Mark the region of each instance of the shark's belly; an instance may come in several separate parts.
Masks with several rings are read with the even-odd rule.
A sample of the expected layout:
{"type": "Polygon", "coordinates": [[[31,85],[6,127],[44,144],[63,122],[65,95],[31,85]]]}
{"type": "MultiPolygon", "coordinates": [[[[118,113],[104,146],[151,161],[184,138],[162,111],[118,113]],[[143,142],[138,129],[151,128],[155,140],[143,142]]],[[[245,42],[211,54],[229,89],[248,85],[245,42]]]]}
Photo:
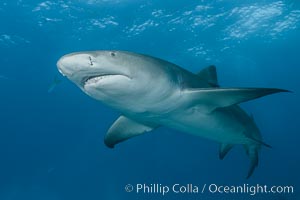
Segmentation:
{"type": "Polygon", "coordinates": [[[161,120],[161,124],[174,129],[216,141],[221,143],[240,144],[245,144],[250,142],[248,137],[246,133],[251,131],[247,129],[252,126],[249,116],[244,112],[240,112],[239,108],[234,107],[230,108],[226,108],[225,110],[220,109],[213,112],[209,114],[204,114],[200,112],[191,110],[183,111],[174,113],[174,115],[160,119],[161,120]]]}

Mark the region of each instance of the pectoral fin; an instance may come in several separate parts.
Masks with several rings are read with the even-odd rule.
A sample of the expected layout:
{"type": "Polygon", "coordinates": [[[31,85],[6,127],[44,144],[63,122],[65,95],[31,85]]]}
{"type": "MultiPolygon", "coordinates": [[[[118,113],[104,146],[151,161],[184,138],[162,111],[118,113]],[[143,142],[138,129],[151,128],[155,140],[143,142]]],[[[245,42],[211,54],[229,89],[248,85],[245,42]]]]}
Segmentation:
{"type": "Polygon", "coordinates": [[[287,90],[272,88],[202,88],[196,89],[192,88],[184,91],[183,94],[188,100],[188,106],[192,106],[199,105],[208,112],[215,110],[216,108],[225,107],[237,104],[251,100],[268,95],[280,92],[288,92],[287,90]]]}
{"type": "Polygon", "coordinates": [[[104,142],[108,147],[113,148],[116,144],[131,138],[142,134],[150,131],[157,127],[158,126],[146,125],[142,124],[130,119],[125,117],[126,116],[120,116],[109,129],[105,137],[104,142]]]}

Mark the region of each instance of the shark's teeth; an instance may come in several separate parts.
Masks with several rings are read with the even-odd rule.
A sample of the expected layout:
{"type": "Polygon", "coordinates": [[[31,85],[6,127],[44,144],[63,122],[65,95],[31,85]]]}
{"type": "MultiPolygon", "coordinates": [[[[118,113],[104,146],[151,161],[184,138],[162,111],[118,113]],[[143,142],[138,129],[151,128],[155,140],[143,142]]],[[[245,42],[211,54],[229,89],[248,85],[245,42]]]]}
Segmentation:
{"type": "Polygon", "coordinates": [[[87,79],[85,83],[86,84],[91,84],[96,83],[101,80],[109,77],[113,76],[115,75],[102,75],[100,76],[92,77],[87,79]]]}

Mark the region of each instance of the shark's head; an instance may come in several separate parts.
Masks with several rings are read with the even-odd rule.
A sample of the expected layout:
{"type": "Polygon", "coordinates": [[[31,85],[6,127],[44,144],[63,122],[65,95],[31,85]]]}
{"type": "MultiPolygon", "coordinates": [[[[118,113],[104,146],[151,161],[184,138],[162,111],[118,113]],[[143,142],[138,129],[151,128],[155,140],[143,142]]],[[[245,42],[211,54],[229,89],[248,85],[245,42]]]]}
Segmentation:
{"type": "MultiPolygon", "coordinates": [[[[168,79],[163,71],[167,69],[161,68],[156,63],[161,61],[148,56],[122,51],[90,51],[86,52],[80,52],[64,55],[66,56],[61,57],[57,63],[58,70],[90,96],[98,100],[106,101],[112,104],[117,101],[127,101],[126,97],[132,101],[133,100],[137,101],[136,97],[142,100],[141,97],[146,96],[152,92],[161,96],[162,92],[157,90],[167,90],[168,83],[173,82],[168,79]],[[157,87],[157,82],[166,87],[157,87]]],[[[150,100],[148,96],[146,100],[150,100]]]]}
{"type": "Polygon", "coordinates": [[[134,76],[129,67],[123,67],[124,63],[122,60],[122,55],[119,55],[119,53],[112,51],[96,51],[94,52],[80,52],[68,54],[60,58],[57,64],[58,69],[61,73],[81,88],[87,90],[95,87],[105,89],[128,85],[134,76]]]}

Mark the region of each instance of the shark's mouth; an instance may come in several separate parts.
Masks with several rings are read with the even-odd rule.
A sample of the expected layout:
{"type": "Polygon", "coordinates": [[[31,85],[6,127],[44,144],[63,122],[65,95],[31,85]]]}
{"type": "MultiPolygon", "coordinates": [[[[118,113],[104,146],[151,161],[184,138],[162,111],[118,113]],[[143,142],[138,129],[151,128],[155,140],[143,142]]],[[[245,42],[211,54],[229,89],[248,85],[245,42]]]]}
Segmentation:
{"type": "Polygon", "coordinates": [[[83,86],[89,85],[96,84],[102,81],[108,80],[114,78],[124,78],[124,77],[128,79],[132,79],[131,78],[125,75],[117,74],[102,74],[104,75],[99,75],[91,76],[84,78],[82,81],[83,86]]]}

